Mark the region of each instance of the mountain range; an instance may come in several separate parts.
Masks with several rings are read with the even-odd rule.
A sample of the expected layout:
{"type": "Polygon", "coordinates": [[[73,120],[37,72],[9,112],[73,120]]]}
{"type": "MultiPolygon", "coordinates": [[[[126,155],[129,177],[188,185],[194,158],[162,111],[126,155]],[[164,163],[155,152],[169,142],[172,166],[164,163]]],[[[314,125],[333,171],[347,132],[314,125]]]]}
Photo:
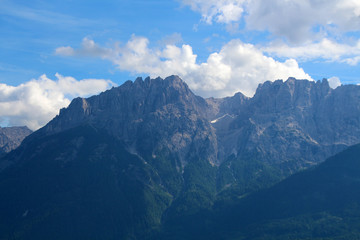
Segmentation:
{"type": "MultiPolygon", "coordinates": [[[[272,230],[281,219],[290,219],[300,226],[298,215],[312,223],[315,213],[331,218],[338,219],[340,215],[334,215],[331,201],[325,200],[339,189],[346,192],[354,190],[358,178],[350,172],[357,168],[358,146],[335,156],[336,160],[326,159],[360,142],[360,86],[346,85],[331,90],[326,79],[316,82],[291,78],[286,81],[279,80],[260,84],[254,96],[250,98],[238,93],[231,97],[218,99],[212,98],[204,99],[192,93],[187,84],[175,75],[164,79],[139,78],[89,98],[76,98],[44,127],[26,137],[20,146],[0,159],[0,239],[216,239],[261,239],[265,236],[274,237],[289,237],[291,233],[284,230],[280,233],[272,230]],[[330,178],[334,181],[334,188],[322,188],[330,178]],[[291,174],[310,168],[303,173],[291,174]],[[299,204],[304,206],[292,211],[299,204]]],[[[350,205],[357,211],[357,201],[341,193],[347,200],[336,208],[342,211],[350,205]]],[[[302,231],[296,238],[305,238],[313,236],[313,231],[302,231]]]]}
{"type": "Polygon", "coordinates": [[[216,109],[213,113],[217,119],[212,122],[216,130],[219,144],[224,160],[231,154],[238,155],[257,155],[268,163],[278,165],[291,171],[316,164],[322,161],[347,147],[360,142],[359,136],[360,90],[359,86],[351,85],[341,86],[335,89],[331,89],[326,79],[316,82],[291,78],[284,82],[280,80],[273,82],[267,82],[260,84],[253,98],[247,98],[239,93],[230,98],[220,99],[206,99],[216,109]]]}

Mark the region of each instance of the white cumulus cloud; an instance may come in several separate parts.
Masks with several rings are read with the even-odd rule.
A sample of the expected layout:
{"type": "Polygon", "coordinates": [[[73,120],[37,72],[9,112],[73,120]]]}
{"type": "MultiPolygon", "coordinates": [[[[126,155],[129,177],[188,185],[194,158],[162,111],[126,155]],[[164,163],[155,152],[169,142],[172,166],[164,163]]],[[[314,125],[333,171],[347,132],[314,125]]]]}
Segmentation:
{"type": "Polygon", "coordinates": [[[35,130],[44,125],[51,119],[56,116],[61,108],[68,106],[72,98],[79,96],[84,97],[101,92],[114,85],[111,81],[100,79],[89,79],[77,80],[72,77],[65,77],[59,74],[56,74],[56,80],[49,79],[46,75],[42,75],[38,79],[34,79],[17,86],[11,86],[4,84],[0,84],[0,120],[7,123],[11,126],[20,126],[25,125],[29,127],[30,129],[35,130]]]}
{"type": "Polygon", "coordinates": [[[320,39],[328,35],[340,35],[341,33],[360,30],[360,1],[356,0],[329,0],[325,1],[313,0],[216,0],[182,0],[183,4],[189,6],[192,10],[200,13],[204,21],[208,23],[216,22],[229,24],[230,23],[244,21],[247,29],[252,30],[268,31],[276,36],[284,37],[291,42],[297,43],[311,41],[315,38],[320,39]]]}
{"type": "Polygon", "coordinates": [[[193,10],[201,13],[203,19],[206,23],[210,24],[214,21],[221,23],[229,23],[240,20],[242,16],[244,10],[243,5],[247,0],[206,0],[208,1],[202,0],[184,0],[181,2],[185,5],[189,5],[191,8],[193,10]]]}
{"type": "Polygon", "coordinates": [[[59,55],[70,56],[78,56],[89,57],[94,56],[98,57],[107,58],[111,55],[112,51],[109,49],[99,47],[94,41],[88,38],[84,38],[81,45],[81,48],[76,50],[69,46],[60,47],[55,50],[55,54],[59,55]]]}
{"type": "Polygon", "coordinates": [[[263,48],[262,50],[270,54],[275,55],[279,57],[294,58],[304,61],[306,61],[320,58],[328,61],[337,62],[345,62],[350,65],[356,65],[360,59],[360,39],[355,44],[351,45],[338,43],[329,39],[325,38],[320,41],[321,42],[307,43],[296,46],[291,46],[287,44],[282,43],[278,44],[274,43],[268,46],[263,48]]]}
{"type": "MultiPolygon", "coordinates": [[[[328,61],[345,63],[354,66],[360,62],[360,40],[354,41],[347,33],[351,35],[360,31],[360,0],[329,0],[325,1],[313,0],[212,0],[182,0],[183,5],[189,6],[192,10],[200,13],[204,21],[210,24],[214,22],[227,24],[226,28],[229,32],[234,33],[239,32],[239,26],[243,26],[241,30],[245,32],[260,31],[271,35],[275,41],[262,49],[273,56],[291,58],[302,61],[317,59],[328,61]]],[[[353,38],[357,39],[356,34],[353,38]]]]}
{"type": "Polygon", "coordinates": [[[286,79],[289,77],[294,77],[304,79],[312,79],[298,65],[297,61],[293,59],[288,59],[283,62],[277,61],[270,57],[264,55],[262,51],[258,49],[253,45],[244,43],[239,40],[233,40],[224,45],[219,52],[215,52],[209,55],[206,62],[202,63],[197,63],[197,56],[190,45],[183,44],[181,47],[174,45],[167,45],[161,49],[149,48],[149,41],[147,38],[134,36],[123,46],[118,45],[112,48],[104,48],[99,46],[91,40],[85,38],[83,41],[92,41],[91,47],[83,43],[83,47],[79,49],[67,49],[65,53],[61,53],[62,46],[55,51],[59,54],[67,55],[69,51],[80,56],[96,56],[95,52],[98,53],[97,57],[109,60],[115,64],[120,70],[127,71],[137,74],[143,73],[148,74],[152,77],[160,76],[165,77],[169,75],[176,74],[183,78],[194,91],[198,94],[205,97],[221,97],[231,95],[238,91],[240,91],[249,96],[253,95],[259,83],[269,80],[286,79]]]}
{"type": "Polygon", "coordinates": [[[267,30],[275,35],[285,37],[292,42],[302,42],[310,40],[317,37],[323,37],[329,34],[338,34],[344,32],[360,30],[359,12],[360,10],[360,2],[355,0],[329,0],[325,1],[311,0],[291,0],[287,1],[281,0],[274,0],[270,1],[262,0],[251,0],[248,6],[248,14],[245,20],[248,28],[258,30],[267,30]]]}

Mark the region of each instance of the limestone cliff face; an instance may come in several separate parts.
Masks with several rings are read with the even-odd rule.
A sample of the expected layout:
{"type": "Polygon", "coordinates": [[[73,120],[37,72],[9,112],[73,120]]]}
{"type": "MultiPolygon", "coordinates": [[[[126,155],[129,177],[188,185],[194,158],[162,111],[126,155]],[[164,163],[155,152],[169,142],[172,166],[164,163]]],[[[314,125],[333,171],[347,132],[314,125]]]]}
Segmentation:
{"type": "Polygon", "coordinates": [[[221,155],[225,158],[231,154],[240,155],[256,155],[263,160],[273,164],[285,166],[291,171],[317,163],[349,146],[360,142],[360,87],[353,85],[342,86],[335,89],[330,88],[327,80],[315,82],[290,78],[284,82],[280,80],[273,82],[267,82],[260,84],[254,97],[239,105],[240,111],[226,110],[223,114],[228,114],[233,119],[221,118],[212,124],[217,130],[218,141],[221,148],[221,155]]]}
{"type": "Polygon", "coordinates": [[[127,146],[128,151],[145,158],[150,156],[154,158],[161,152],[167,152],[177,159],[180,168],[186,165],[190,159],[207,159],[211,164],[219,165],[231,156],[246,158],[256,158],[290,172],[316,164],[349,146],[360,142],[360,87],[353,85],[341,86],[335,89],[330,88],[327,80],[315,82],[290,78],[286,81],[279,80],[260,84],[254,96],[250,99],[239,92],[232,97],[217,99],[204,99],[193,94],[187,85],[177,75],[163,79],[138,78],[134,82],[128,81],[119,87],[107,91],[97,96],[74,99],[68,108],[61,110],[59,115],[36,134],[47,135],[63,131],[79,125],[88,124],[106,131],[120,140],[127,146]]]}
{"type": "Polygon", "coordinates": [[[85,99],[81,98],[74,99],[68,108],[61,110],[59,115],[43,128],[38,133],[47,135],[62,131],[83,124],[89,124],[100,129],[104,129],[124,143],[130,152],[143,157],[151,156],[155,159],[158,152],[169,152],[177,158],[182,168],[191,158],[201,158],[206,159],[213,164],[217,164],[217,143],[213,128],[206,118],[207,104],[205,100],[193,94],[185,83],[178,76],[172,76],[165,79],[158,78],[154,79],[147,78],[143,81],[140,77],[133,82],[128,81],[119,87],[107,91],[99,95],[85,99]]]}

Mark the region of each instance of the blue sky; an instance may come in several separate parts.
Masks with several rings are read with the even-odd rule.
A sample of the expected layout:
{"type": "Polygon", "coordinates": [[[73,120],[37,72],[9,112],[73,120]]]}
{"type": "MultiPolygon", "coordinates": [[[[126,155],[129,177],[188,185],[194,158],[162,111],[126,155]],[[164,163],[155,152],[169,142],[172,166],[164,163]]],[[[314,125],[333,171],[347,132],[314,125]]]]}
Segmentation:
{"type": "Polygon", "coordinates": [[[61,107],[66,107],[75,96],[86,97],[140,76],[165,77],[172,74],[180,75],[196,94],[206,97],[212,96],[219,97],[228,96],[240,91],[249,96],[253,95],[259,83],[292,77],[314,80],[328,78],[333,88],[341,84],[360,84],[360,2],[356,0],[330,0],[326,1],[306,0],[216,0],[152,0],[110,1],[78,0],[46,1],[40,0],[20,1],[0,0],[0,125],[27,125],[33,129],[40,127],[56,115],[61,107]]]}

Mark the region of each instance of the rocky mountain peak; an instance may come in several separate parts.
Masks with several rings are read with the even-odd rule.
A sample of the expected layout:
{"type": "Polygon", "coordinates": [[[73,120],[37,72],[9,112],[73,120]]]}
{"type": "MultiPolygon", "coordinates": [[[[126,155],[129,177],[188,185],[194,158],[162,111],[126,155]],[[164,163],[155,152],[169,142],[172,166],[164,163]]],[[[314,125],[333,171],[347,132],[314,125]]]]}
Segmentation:
{"type": "Polygon", "coordinates": [[[134,82],[128,81],[119,87],[115,87],[98,95],[86,99],[82,98],[77,98],[72,101],[69,107],[61,110],[60,114],[39,131],[39,134],[49,135],[84,124],[91,125],[104,130],[124,142],[130,152],[140,155],[145,158],[145,156],[156,156],[157,151],[168,151],[176,154],[182,166],[186,164],[187,160],[199,155],[213,163],[217,162],[216,154],[217,150],[215,133],[205,115],[207,104],[205,100],[193,94],[185,82],[177,76],[171,76],[164,79],[158,78],[152,79],[148,77],[144,80],[138,77],[134,82]]]}
{"type": "Polygon", "coordinates": [[[273,82],[268,81],[262,84],[260,84],[254,96],[251,101],[258,106],[259,110],[269,112],[278,111],[282,111],[286,109],[292,109],[300,107],[300,108],[312,106],[323,99],[327,97],[331,94],[332,90],[329,85],[327,80],[319,81],[315,82],[306,80],[298,80],[294,78],[290,78],[284,82],[281,80],[277,80],[273,82]]]}
{"type": "Polygon", "coordinates": [[[280,164],[287,161],[292,161],[288,169],[296,169],[319,162],[350,145],[360,142],[359,98],[360,94],[358,86],[342,86],[332,90],[327,80],[318,81],[298,80],[293,78],[260,84],[254,96],[249,98],[238,92],[233,97],[204,99],[193,94],[185,82],[176,75],[165,78],[137,78],[134,82],[128,81],[101,94],[86,99],[80,98],[74,99],[68,108],[61,110],[60,114],[42,129],[41,134],[48,135],[81,125],[88,124],[104,130],[124,142],[131,152],[144,156],[156,156],[156,152],[165,150],[176,153],[183,167],[191,155],[204,157],[214,164],[219,164],[233,154],[237,156],[249,156],[256,155],[262,159],[280,164]]]}
{"type": "Polygon", "coordinates": [[[163,79],[159,77],[152,79],[148,77],[144,79],[141,77],[136,78],[134,82],[130,81],[130,80],[126,82],[121,87],[128,89],[131,88],[143,88],[148,89],[153,87],[164,88],[164,89],[169,88],[179,91],[184,92],[189,92],[190,90],[188,86],[180,77],[176,75],[172,75],[163,79]]]}
{"type": "Polygon", "coordinates": [[[206,104],[204,100],[192,93],[186,83],[181,80],[178,76],[171,76],[164,79],[159,78],[151,79],[148,77],[144,80],[140,77],[133,82],[129,80],[120,86],[111,89],[104,92],[99,95],[88,98],[75,98],[68,107],[60,110],[60,114],[52,121],[48,124],[45,128],[48,133],[60,131],[72,127],[85,121],[92,121],[99,117],[106,118],[114,117],[115,115],[124,120],[127,119],[138,118],[145,114],[153,112],[165,106],[175,105],[180,106],[185,109],[190,108],[196,111],[201,111],[198,105],[202,105],[206,104]]]}
{"type": "Polygon", "coordinates": [[[291,170],[317,163],[349,146],[360,142],[360,117],[360,87],[355,85],[343,85],[333,90],[326,79],[319,81],[298,80],[293,78],[284,81],[280,80],[260,84],[254,96],[238,107],[239,111],[235,112],[227,108],[224,113],[234,118],[219,118],[213,121],[213,125],[216,129],[221,156],[228,156],[232,154],[239,156],[258,156],[262,159],[268,159],[276,164],[288,165],[291,170]]]}

